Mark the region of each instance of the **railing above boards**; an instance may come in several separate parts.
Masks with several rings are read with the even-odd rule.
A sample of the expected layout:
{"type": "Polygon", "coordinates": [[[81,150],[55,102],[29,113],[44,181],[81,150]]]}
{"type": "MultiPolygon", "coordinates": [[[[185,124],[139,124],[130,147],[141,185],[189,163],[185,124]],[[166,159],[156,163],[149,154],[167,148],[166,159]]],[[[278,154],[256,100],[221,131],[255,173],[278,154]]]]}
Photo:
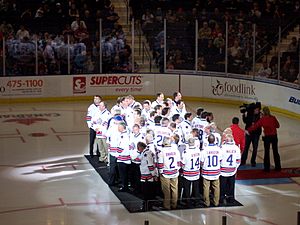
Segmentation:
{"type": "Polygon", "coordinates": [[[152,57],[150,51],[147,46],[147,42],[146,44],[143,40],[142,45],[142,62],[144,65],[145,59],[146,56],[149,61],[149,71],[152,72],[152,57]]]}

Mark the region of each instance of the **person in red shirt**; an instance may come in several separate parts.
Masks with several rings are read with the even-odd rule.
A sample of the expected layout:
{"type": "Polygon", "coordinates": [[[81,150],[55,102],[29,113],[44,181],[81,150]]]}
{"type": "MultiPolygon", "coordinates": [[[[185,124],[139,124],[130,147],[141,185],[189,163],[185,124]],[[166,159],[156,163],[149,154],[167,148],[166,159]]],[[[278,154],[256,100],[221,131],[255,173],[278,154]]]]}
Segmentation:
{"type": "Polygon", "coordinates": [[[238,124],[239,124],[239,119],[238,117],[234,117],[232,120],[232,125],[229,127],[231,128],[233,137],[236,145],[240,148],[241,152],[241,154],[243,153],[245,146],[245,131],[241,128],[240,128],[238,124]]]}
{"type": "Polygon", "coordinates": [[[269,172],[270,170],[270,145],[272,144],[273,155],[274,159],[275,167],[276,172],[281,170],[281,166],[280,157],[278,150],[278,143],[277,130],[280,126],[279,122],[275,116],[271,115],[270,110],[268,107],[264,107],[262,111],[263,111],[263,117],[260,119],[254,124],[249,128],[247,130],[250,132],[260,127],[262,127],[264,132],[264,138],[263,136],[264,146],[264,171],[269,172]]]}

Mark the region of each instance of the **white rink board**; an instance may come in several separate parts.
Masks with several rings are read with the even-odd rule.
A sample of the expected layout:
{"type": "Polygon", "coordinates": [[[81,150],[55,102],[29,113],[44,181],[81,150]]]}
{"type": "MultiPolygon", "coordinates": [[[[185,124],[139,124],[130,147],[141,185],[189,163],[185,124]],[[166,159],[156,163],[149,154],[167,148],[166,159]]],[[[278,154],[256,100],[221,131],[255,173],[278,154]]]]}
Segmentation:
{"type": "Polygon", "coordinates": [[[45,76],[15,77],[0,77],[0,93],[1,99],[30,98],[88,96],[97,94],[111,96],[118,96],[130,94],[141,96],[153,96],[158,92],[162,92],[167,96],[171,96],[174,91],[181,91],[184,96],[238,101],[245,102],[250,102],[259,101],[266,105],[275,107],[295,113],[300,114],[300,91],[295,89],[290,88],[274,84],[238,79],[211,76],[189,75],[165,74],[92,74],[88,75],[45,76]]]}
{"type": "Polygon", "coordinates": [[[257,81],[253,81],[238,79],[218,77],[208,76],[201,76],[187,75],[185,76],[181,76],[181,91],[184,96],[195,97],[199,97],[213,99],[218,99],[234,101],[247,102],[252,102],[259,101],[266,105],[289,111],[300,115],[300,91],[295,89],[290,88],[274,84],[265,83],[257,81]]]}

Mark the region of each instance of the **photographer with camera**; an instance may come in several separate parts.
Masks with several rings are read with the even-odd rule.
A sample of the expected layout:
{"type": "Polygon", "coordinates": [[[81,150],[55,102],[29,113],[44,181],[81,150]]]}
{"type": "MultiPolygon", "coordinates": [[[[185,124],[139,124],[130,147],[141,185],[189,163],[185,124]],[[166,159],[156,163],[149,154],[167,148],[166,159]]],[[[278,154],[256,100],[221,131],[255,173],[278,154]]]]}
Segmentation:
{"type": "MultiPolygon", "coordinates": [[[[241,159],[241,165],[245,165],[247,160],[249,148],[251,143],[253,148],[251,159],[251,166],[254,167],[256,166],[256,159],[259,140],[262,131],[261,127],[258,127],[258,128],[254,130],[250,133],[246,133],[245,140],[245,146],[241,159]]],[[[262,103],[258,102],[257,103],[245,104],[240,107],[240,110],[242,114],[242,118],[244,123],[245,123],[245,130],[246,130],[258,121],[261,117],[261,104],[262,103]]]]}

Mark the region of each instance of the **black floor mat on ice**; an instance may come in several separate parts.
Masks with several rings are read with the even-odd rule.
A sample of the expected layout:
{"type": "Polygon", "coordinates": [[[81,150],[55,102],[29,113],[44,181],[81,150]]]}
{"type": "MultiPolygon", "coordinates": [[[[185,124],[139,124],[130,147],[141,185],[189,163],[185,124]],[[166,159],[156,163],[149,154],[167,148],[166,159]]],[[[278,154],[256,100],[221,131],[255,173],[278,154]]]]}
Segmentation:
{"type": "MultiPolygon", "coordinates": [[[[119,187],[115,186],[110,186],[111,191],[114,193],[127,210],[131,213],[150,211],[157,211],[164,210],[162,207],[162,200],[163,199],[159,198],[153,203],[153,207],[150,209],[145,209],[142,198],[132,192],[118,192],[119,187]]],[[[106,164],[107,163],[99,163],[98,161],[98,157],[91,158],[89,155],[85,155],[86,158],[93,167],[106,183],[108,183],[108,168],[106,164]]],[[[236,200],[232,203],[221,204],[217,207],[224,207],[243,206],[241,203],[236,200]]],[[[187,209],[184,203],[183,202],[179,202],[178,207],[178,209],[187,209]]],[[[194,207],[197,208],[205,208],[204,204],[200,204],[199,207],[194,207]]],[[[190,209],[192,208],[187,208],[190,209]]]]}

